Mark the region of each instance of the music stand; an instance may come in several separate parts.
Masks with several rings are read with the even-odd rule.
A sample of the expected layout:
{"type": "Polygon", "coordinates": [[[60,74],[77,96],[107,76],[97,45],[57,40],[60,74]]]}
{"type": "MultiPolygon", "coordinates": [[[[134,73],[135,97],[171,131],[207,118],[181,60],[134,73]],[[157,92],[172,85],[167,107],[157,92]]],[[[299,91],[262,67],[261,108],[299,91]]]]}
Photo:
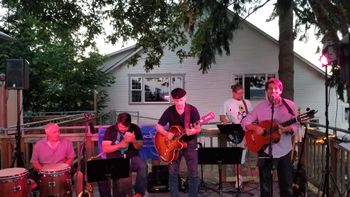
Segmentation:
{"type": "MultiPolygon", "coordinates": [[[[244,163],[245,157],[245,151],[243,151],[243,148],[239,147],[234,147],[216,148],[210,147],[212,148],[198,148],[198,163],[201,164],[217,164],[219,168],[219,190],[218,192],[220,197],[224,196],[223,195],[222,180],[222,165],[225,164],[239,164],[244,163]]],[[[236,196],[238,196],[240,192],[239,187],[236,192],[235,190],[236,196]]],[[[236,169],[236,171],[238,177],[238,166],[236,169]]],[[[239,178],[237,177],[238,182],[239,178]]]]}
{"type": "Polygon", "coordinates": [[[87,174],[88,182],[94,182],[99,181],[108,180],[109,177],[113,179],[127,178],[129,175],[130,162],[128,158],[110,158],[108,159],[101,159],[91,160],[87,162],[87,174]]]}
{"type": "Polygon", "coordinates": [[[217,124],[217,126],[221,134],[226,134],[229,140],[234,143],[237,144],[241,143],[244,137],[244,133],[243,129],[240,124],[217,124]]]}

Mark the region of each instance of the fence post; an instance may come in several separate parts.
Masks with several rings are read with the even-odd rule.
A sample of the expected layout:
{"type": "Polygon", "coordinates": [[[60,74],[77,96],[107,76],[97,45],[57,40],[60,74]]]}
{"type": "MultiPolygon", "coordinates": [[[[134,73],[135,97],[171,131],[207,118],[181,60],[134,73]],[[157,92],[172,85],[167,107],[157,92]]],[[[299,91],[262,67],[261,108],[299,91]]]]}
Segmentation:
{"type": "Polygon", "coordinates": [[[9,166],[9,158],[11,158],[10,156],[9,143],[8,145],[9,139],[7,136],[5,138],[1,138],[1,169],[8,168],[9,166]]]}
{"type": "Polygon", "coordinates": [[[338,154],[338,150],[335,146],[336,143],[333,142],[336,142],[332,139],[329,140],[330,152],[330,176],[331,176],[329,180],[330,184],[330,194],[336,194],[335,185],[333,184],[336,184],[337,186],[338,181],[337,168],[338,154]],[[332,179],[332,176],[334,181],[333,183],[332,179]]]}

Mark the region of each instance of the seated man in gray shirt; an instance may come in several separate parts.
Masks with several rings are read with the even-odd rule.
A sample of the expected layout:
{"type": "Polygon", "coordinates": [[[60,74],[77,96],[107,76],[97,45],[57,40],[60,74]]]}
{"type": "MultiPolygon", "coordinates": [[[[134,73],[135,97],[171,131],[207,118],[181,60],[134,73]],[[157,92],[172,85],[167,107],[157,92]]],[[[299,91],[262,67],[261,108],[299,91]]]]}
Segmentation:
{"type": "Polygon", "coordinates": [[[58,125],[54,123],[49,123],[44,127],[46,136],[35,144],[32,154],[31,163],[35,170],[32,176],[30,174],[30,178],[34,179],[38,183],[39,178],[37,172],[48,170],[54,171],[57,170],[63,170],[60,168],[68,169],[72,166],[75,154],[72,143],[69,139],[60,136],[60,129],[58,125]],[[50,166],[47,170],[45,166],[50,166]]]}
{"type": "Polygon", "coordinates": [[[37,142],[34,147],[31,160],[31,163],[34,169],[38,170],[42,169],[44,165],[50,164],[65,163],[71,166],[74,160],[75,154],[72,143],[69,139],[60,136],[60,129],[58,125],[54,123],[48,123],[45,128],[46,137],[37,142]]]}

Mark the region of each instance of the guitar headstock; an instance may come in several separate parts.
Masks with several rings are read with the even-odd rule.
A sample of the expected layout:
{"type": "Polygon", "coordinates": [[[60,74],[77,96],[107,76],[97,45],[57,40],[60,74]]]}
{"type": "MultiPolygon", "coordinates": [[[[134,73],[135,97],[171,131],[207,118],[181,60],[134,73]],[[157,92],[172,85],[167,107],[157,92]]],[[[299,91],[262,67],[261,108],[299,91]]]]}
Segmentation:
{"type": "Polygon", "coordinates": [[[312,119],[313,117],[314,119],[314,115],[319,111],[313,109],[299,115],[298,116],[297,118],[298,122],[302,124],[307,121],[312,119]]]}
{"type": "Polygon", "coordinates": [[[92,116],[90,112],[85,112],[84,115],[86,121],[86,125],[89,127],[90,131],[90,133],[95,133],[95,131],[94,126],[92,122],[92,116]]]}
{"type": "Polygon", "coordinates": [[[85,112],[84,115],[86,122],[91,122],[92,118],[91,113],[89,112],[85,112]]]}
{"type": "Polygon", "coordinates": [[[213,112],[209,112],[209,113],[201,117],[201,119],[199,121],[200,124],[208,123],[209,121],[215,118],[215,113],[213,112]]]}

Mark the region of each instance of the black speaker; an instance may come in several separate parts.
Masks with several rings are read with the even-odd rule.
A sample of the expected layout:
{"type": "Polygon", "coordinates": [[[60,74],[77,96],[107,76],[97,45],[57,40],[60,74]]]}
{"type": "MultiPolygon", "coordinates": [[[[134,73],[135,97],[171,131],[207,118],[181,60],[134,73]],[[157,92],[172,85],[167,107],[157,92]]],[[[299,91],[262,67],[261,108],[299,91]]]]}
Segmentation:
{"type": "Polygon", "coordinates": [[[28,89],[29,87],[29,65],[27,61],[23,59],[7,59],[6,62],[6,88],[9,89],[28,89]]]}
{"type": "Polygon", "coordinates": [[[157,166],[153,166],[152,169],[152,173],[151,171],[148,175],[148,180],[147,189],[149,193],[164,192],[169,192],[168,178],[169,176],[168,170],[168,166],[166,165],[161,165],[157,166]]]}

